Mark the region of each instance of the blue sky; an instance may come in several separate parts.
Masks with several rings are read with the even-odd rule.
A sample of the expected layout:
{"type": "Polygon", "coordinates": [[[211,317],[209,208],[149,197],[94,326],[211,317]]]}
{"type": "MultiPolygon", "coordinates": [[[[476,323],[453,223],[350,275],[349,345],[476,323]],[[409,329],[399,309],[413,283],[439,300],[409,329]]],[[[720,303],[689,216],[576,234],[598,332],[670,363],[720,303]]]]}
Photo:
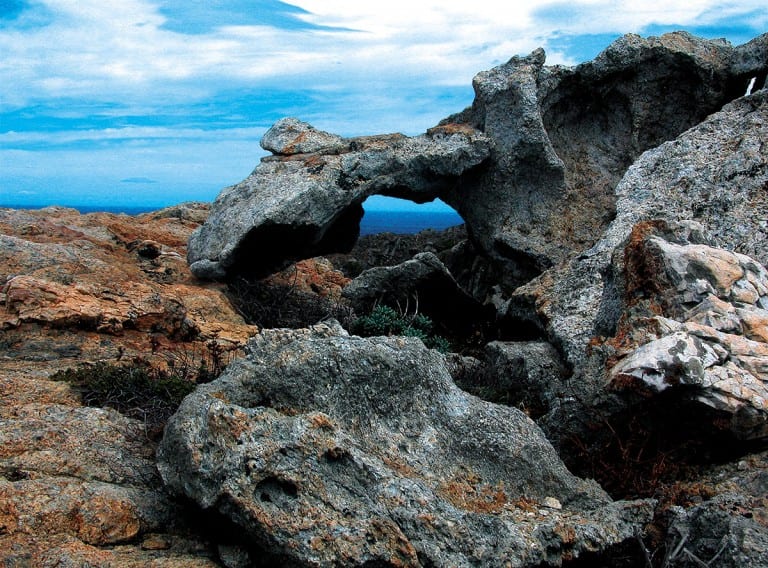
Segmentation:
{"type": "Polygon", "coordinates": [[[297,116],[319,128],[348,136],[393,132],[417,134],[471,103],[473,74],[544,46],[549,64],[575,64],[593,57],[623,32],[655,35],[676,29],[740,44],[768,30],[766,0],[725,2],[667,0],[638,2],[592,0],[515,2],[432,0],[369,2],[358,0],[207,0],[0,0],[0,205],[164,206],[186,200],[212,200],[221,189],[246,177],[264,154],[258,143],[265,129],[282,116],[297,116]]]}

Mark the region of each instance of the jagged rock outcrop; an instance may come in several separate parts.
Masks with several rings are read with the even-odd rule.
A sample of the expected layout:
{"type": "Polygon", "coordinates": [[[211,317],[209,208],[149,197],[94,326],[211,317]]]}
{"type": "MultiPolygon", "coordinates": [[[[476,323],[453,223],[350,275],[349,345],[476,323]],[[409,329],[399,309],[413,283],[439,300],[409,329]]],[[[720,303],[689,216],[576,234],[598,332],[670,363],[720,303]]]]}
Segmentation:
{"type": "Polygon", "coordinates": [[[729,429],[739,438],[768,438],[768,310],[768,271],[750,257],[701,244],[669,242],[654,234],[650,226],[636,225],[625,252],[628,307],[617,331],[616,349],[611,358],[617,361],[609,372],[610,385],[617,389],[633,389],[659,393],[668,389],[681,391],[681,397],[692,399],[726,417],[729,429]]]}
{"type": "Polygon", "coordinates": [[[751,77],[758,76],[762,87],[767,70],[768,34],[735,48],[726,42],[704,40],[679,31],[653,39],[628,34],[614,42],[594,60],[572,68],[544,66],[544,51],[538,50],[527,57],[514,57],[506,64],[478,74],[473,81],[476,95],[472,107],[446,121],[467,122],[494,140],[492,157],[485,166],[440,196],[462,215],[476,244],[485,254],[528,269],[532,275],[595,243],[615,213],[614,187],[641,153],[675,137],[744,92],[751,77]]]}
{"type": "Polygon", "coordinates": [[[633,537],[648,513],[649,502],[613,503],[596,486],[570,475],[532,421],[516,410],[486,403],[459,390],[452,382],[443,356],[414,339],[349,337],[336,323],[303,330],[267,330],[250,342],[247,357],[230,366],[222,377],[190,394],[170,422],[158,453],[158,467],[169,488],[198,502],[201,507],[229,515],[272,560],[291,565],[325,564],[490,565],[539,566],[541,562],[556,563],[589,551],[603,550],[633,537]]]}
{"type": "Polygon", "coordinates": [[[766,404],[761,394],[766,377],[759,361],[763,348],[762,264],[766,259],[766,229],[763,217],[754,213],[768,207],[768,149],[760,142],[768,137],[768,93],[764,90],[733,102],[675,140],[645,153],[629,170],[617,187],[617,216],[597,244],[560,268],[552,269],[516,291],[507,310],[514,315],[525,313],[543,323],[550,340],[561,349],[572,371],[579,401],[559,410],[553,419],[542,424],[556,439],[582,417],[584,405],[611,405],[617,401],[606,389],[612,378],[624,374],[655,376],[665,385],[679,381],[682,367],[671,363],[675,356],[655,357],[649,342],[671,336],[654,345],[661,347],[682,332],[698,349],[712,344],[719,355],[702,366],[701,382],[689,395],[700,400],[709,398],[711,406],[729,407],[735,433],[747,437],[764,435],[766,404]],[[746,382],[728,381],[729,396],[719,390],[714,376],[736,373],[746,382]],[[735,416],[740,413],[750,417],[748,426],[735,416]],[[625,356],[624,367],[613,367],[625,356]],[[750,253],[751,257],[739,256],[736,251],[750,253]],[[679,219],[695,220],[680,224],[679,219]]]}
{"type": "Polygon", "coordinates": [[[363,202],[369,196],[379,194],[407,198],[417,202],[431,201],[461,174],[481,163],[489,154],[489,140],[481,133],[468,126],[443,126],[434,128],[423,135],[412,138],[397,134],[342,140],[295,120],[282,120],[265,135],[263,145],[278,154],[264,159],[246,180],[223,191],[214,202],[207,222],[190,239],[188,258],[193,273],[201,278],[222,279],[236,275],[263,276],[284,267],[287,262],[333,252],[345,252],[352,248],[358,236],[363,202]]]}

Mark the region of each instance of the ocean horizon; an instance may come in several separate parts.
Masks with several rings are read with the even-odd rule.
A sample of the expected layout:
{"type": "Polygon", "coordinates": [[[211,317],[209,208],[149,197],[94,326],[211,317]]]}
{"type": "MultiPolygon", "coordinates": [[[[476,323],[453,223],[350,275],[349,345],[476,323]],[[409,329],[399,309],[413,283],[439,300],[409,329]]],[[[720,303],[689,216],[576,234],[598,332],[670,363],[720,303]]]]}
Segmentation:
{"type": "MultiPolygon", "coordinates": [[[[413,210],[366,210],[360,226],[360,236],[388,232],[398,234],[414,234],[426,229],[433,229],[440,230],[463,223],[462,219],[455,211],[413,210]]],[[[83,214],[101,212],[117,214],[137,215],[159,210],[164,207],[120,206],[115,207],[99,206],[60,205],[77,210],[83,214]]],[[[0,208],[23,209],[43,209],[45,205],[0,205],[0,208]]]]}

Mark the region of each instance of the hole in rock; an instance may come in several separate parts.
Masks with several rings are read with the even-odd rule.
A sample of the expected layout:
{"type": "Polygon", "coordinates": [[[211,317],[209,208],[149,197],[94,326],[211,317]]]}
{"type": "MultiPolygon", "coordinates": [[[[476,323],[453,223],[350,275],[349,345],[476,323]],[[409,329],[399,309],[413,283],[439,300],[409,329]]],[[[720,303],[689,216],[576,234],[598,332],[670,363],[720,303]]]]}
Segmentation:
{"type": "Polygon", "coordinates": [[[287,499],[292,500],[297,498],[298,494],[298,487],[294,482],[274,476],[270,476],[258,483],[255,489],[255,493],[258,494],[261,501],[278,504],[285,503],[287,499]]]}
{"type": "Polygon", "coordinates": [[[441,230],[463,224],[463,220],[456,211],[439,199],[423,204],[418,204],[407,200],[391,197],[377,195],[369,198],[363,204],[364,214],[360,227],[360,236],[383,233],[404,234],[414,234],[427,229],[441,230]]]}

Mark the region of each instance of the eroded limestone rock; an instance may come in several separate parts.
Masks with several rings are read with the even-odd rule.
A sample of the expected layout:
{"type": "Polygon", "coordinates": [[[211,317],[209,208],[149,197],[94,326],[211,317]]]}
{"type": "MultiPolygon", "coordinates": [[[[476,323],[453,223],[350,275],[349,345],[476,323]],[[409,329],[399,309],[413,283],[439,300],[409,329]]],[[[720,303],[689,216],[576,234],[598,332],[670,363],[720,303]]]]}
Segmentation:
{"type": "Polygon", "coordinates": [[[626,276],[630,285],[627,297],[630,309],[620,324],[618,334],[632,333],[638,344],[620,345],[614,357],[620,359],[609,372],[610,381],[621,388],[645,388],[655,392],[678,388],[682,397],[691,398],[720,412],[729,418],[731,430],[740,438],[764,438],[768,436],[768,343],[764,343],[768,313],[763,307],[768,301],[768,272],[759,263],[747,256],[701,244],[683,244],[671,243],[656,235],[639,237],[635,234],[625,256],[633,273],[626,276]],[[634,287],[632,278],[639,278],[645,284],[641,290],[634,287]],[[640,337],[647,330],[646,342],[640,337]]]}
{"type": "Polygon", "coordinates": [[[483,162],[489,154],[489,139],[469,126],[439,126],[420,136],[408,137],[399,134],[347,139],[329,149],[323,145],[332,135],[314,130],[308,125],[292,120],[279,123],[266,135],[265,146],[279,154],[264,159],[249,177],[239,184],[223,190],[214,203],[208,220],[190,239],[188,259],[193,273],[201,278],[222,279],[235,275],[262,276],[284,267],[287,262],[334,252],[350,251],[358,236],[363,201],[371,195],[379,194],[407,198],[420,203],[432,200],[459,175],[483,162]],[[306,136],[316,141],[304,145],[306,136]],[[295,153],[301,150],[313,153],[295,153]]]}
{"type": "Polygon", "coordinates": [[[368,563],[465,566],[506,562],[519,566],[533,566],[608,547],[632,537],[649,510],[647,502],[613,503],[595,485],[571,476],[531,420],[515,409],[486,403],[459,390],[453,383],[443,356],[414,339],[349,337],[333,323],[306,330],[266,330],[249,344],[249,356],[230,367],[223,377],[190,395],[169,424],[157,457],[161,475],[172,490],[231,517],[257,544],[285,563],[362,565],[368,563]]]}

